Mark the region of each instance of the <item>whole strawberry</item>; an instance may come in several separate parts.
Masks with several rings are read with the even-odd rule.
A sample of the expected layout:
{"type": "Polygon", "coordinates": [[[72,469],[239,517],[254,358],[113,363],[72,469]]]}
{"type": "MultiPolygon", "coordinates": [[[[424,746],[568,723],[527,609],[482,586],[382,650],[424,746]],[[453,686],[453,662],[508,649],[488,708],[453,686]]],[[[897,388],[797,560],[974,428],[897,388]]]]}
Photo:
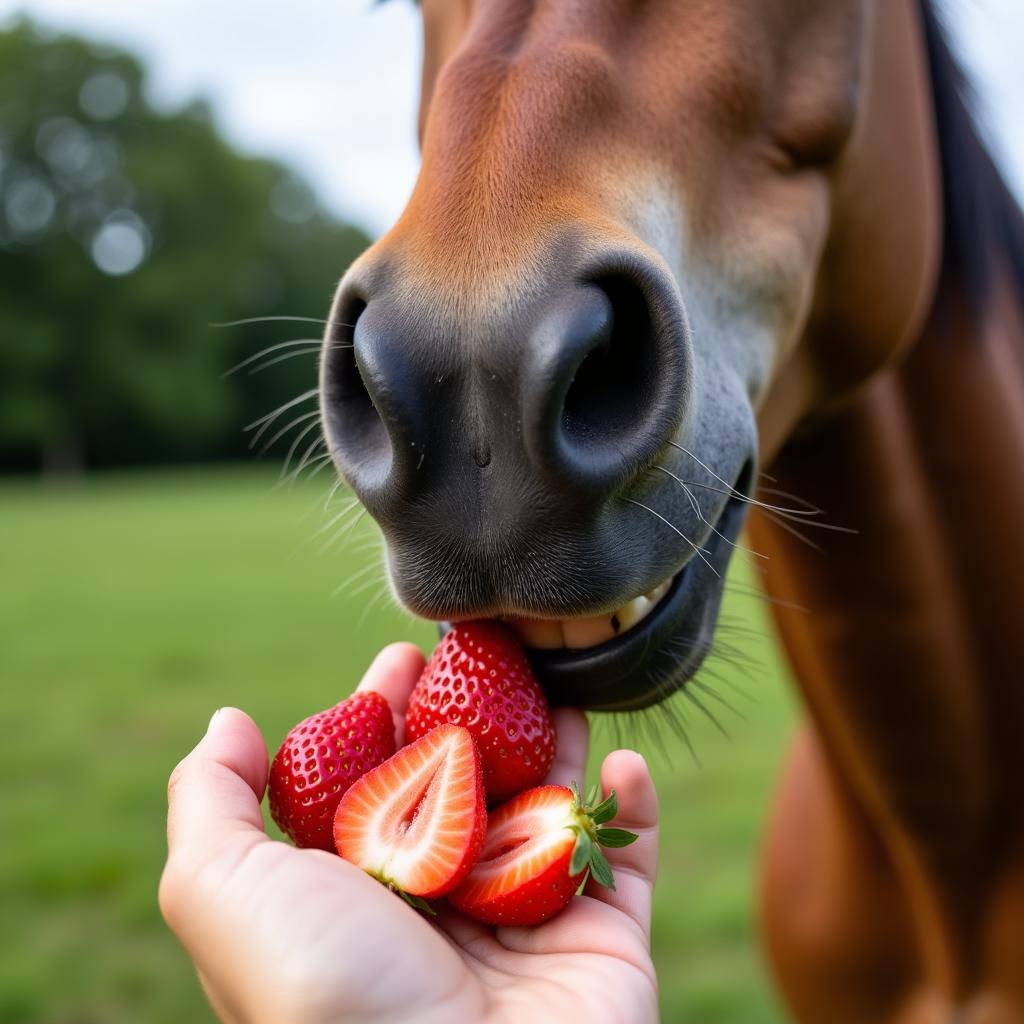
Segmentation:
{"type": "Polygon", "coordinates": [[[444,636],[433,653],[411,695],[406,718],[406,734],[411,743],[442,722],[466,727],[477,742],[482,762],[484,783],[489,804],[502,801],[525,789],[542,783],[554,762],[556,743],[554,724],[547,703],[514,631],[499,622],[480,620],[457,624],[444,636]]]}
{"type": "Polygon", "coordinates": [[[273,819],[297,846],[334,851],[333,822],[336,809],[343,795],[355,781],[393,755],[396,749],[393,719],[388,702],[375,691],[360,691],[331,708],[308,717],[290,730],[273,760],[269,777],[269,807],[273,819]]]}

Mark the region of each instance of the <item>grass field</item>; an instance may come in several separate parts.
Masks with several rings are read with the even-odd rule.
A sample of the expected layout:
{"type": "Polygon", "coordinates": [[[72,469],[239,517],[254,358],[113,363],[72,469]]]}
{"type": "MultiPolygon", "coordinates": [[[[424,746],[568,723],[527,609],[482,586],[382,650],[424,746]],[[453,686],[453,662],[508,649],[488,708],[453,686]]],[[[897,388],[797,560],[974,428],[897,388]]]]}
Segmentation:
{"type": "MultiPolygon", "coordinates": [[[[317,554],[319,542],[303,543],[324,521],[325,486],[273,490],[273,477],[257,470],[221,469],[101,476],[76,489],[55,490],[36,483],[0,483],[0,716],[5,734],[0,751],[0,1018],[4,1024],[165,1024],[211,1020],[189,964],[161,922],[154,899],[164,851],[164,784],[172,765],[199,738],[213,709],[231,703],[248,709],[274,745],[292,722],[348,693],[377,648],[396,638],[412,639],[428,650],[435,634],[382,601],[365,610],[380,590],[379,574],[361,572],[376,556],[372,527],[363,519],[344,548],[317,554]]],[[[664,733],[671,761],[641,742],[655,766],[664,812],[664,835],[654,934],[665,1021],[752,1024],[782,1020],[759,960],[752,932],[753,865],[767,797],[794,713],[774,647],[745,633],[732,639],[760,663],[748,679],[721,665],[715,688],[740,714],[711,701],[728,739],[692,705],[680,703],[700,767],[676,736],[664,733]]],[[[742,574],[724,612],[729,619],[765,632],[763,604],[746,595],[742,574]]],[[[612,743],[607,723],[597,730],[595,759],[612,743]]]]}

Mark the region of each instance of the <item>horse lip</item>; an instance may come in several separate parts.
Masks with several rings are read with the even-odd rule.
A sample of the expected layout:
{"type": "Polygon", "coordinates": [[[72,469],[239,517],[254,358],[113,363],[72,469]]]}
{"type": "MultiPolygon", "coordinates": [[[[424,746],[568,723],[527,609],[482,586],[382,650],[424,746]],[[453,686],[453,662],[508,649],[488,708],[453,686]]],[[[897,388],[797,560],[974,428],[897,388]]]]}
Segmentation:
{"type": "MultiPolygon", "coordinates": [[[[683,686],[699,667],[707,650],[717,614],[731,545],[736,539],[745,517],[746,502],[740,497],[732,497],[726,504],[703,545],[708,562],[693,556],[673,575],[671,587],[655,608],[634,628],[599,645],[583,649],[564,648],[545,650],[526,647],[525,651],[548,698],[555,706],[572,706],[595,711],[621,711],[638,710],[659,703],[683,686]],[[679,634],[684,624],[686,638],[694,640],[668,679],[650,671],[651,664],[679,634]]],[[[450,623],[440,623],[441,635],[450,628],[450,623]]]]}
{"type": "Polygon", "coordinates": [[[633,629],[590,649],[525,650],[543,688],[553,704],[573,706],[596,711],[634,711],[661,702],[677,690],[697,671],[708,649],[718,611],[730,549],[743,523],[747,504],[735,496],[726,503],[705,545],[710,566],[693,556],[675,576],[669,591],[655,609],[633,629]],[[680,657],[674,657],[674,671],[651,671],[652,665],[671,643],[683,634],[690,643],[680,657]]]}
{"type": "Polygon", "coordinates": [[[575,648],[539,649],[525,646],[525,650],[539,675],[545,675],[564,666],[575,668],[591,661],[600,661],[607,656],[616,657],[620,649],[636,646],[631,642],[636,638],[640,638],[644,647],[649,646],[652,634],[657,632],[658,621],[662,616],[671,614],[671,608],[684,584],[691,566],[691,560],[670,577],[671,581],[668,591],[647,616],[631,629],[602,643],[586,648],[575,648]]]}

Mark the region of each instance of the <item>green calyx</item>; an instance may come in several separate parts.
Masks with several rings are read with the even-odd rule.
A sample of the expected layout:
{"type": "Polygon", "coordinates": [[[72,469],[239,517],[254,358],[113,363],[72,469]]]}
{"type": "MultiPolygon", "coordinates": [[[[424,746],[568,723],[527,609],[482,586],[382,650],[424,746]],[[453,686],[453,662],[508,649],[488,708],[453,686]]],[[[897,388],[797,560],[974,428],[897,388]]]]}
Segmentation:
{"type": "Polygon", "coordinates": [[[409,905],[415,909],[431,917],[436,916],[436,912],[432,906],[425,900],[420,897],[407,893],[400,889],[392,888],[392,891],[398,895],[409,905]]]}
{"type": "Polygon", "coordinates": [[[600,791],[597,786],[592,787],[585,802],[581,798],[578,786],[574,782],[569,784],[573,795],[572,810],[573,822],[569,827],[577,834],[570,861],[569,872],[571,877],[586,871],[600,884],[610,889],[615,890],[614,877],[610,865],[600,847],[619,848],[632,844],[638,838],[636,834],[620,828],[603,827],[617,815],[617,798],[614,790],[599,803],[600,791]]]}
{"type": "Polygon", "coordinates": [[[374,871],[367,871],[367,873],[413,908],[431,917],[436,916],[436,911],[427,901],[420,897],[406,892],[394,881],[374,871]]]}

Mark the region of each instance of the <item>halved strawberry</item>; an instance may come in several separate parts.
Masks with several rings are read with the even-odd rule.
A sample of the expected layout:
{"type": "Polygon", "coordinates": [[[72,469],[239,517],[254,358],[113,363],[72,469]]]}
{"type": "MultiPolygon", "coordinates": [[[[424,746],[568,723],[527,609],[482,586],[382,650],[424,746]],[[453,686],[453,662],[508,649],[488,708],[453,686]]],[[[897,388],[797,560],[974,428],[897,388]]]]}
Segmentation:
{"type": "Polygon", "coordinates": [[[545,921],[565,907],[584,880],[587,870],[598,883],[614,889],[614,877],[599,846],[622,847],[636,841],[637,835],[622,829],[601,827],[618,813],[615,791],[594,807],[595,792],[584,805],[575,787],[548,785],[525,791],[490,813],[485,844],[476,865],[464,882],[448,896],[451,903],[472,918],[494,925],[534,925],[545,921]]]}
{"type": "Polygon", "coordinates": [[[374,691],[359,691],[333,707],[306,718],[288,732],[271,765],[268,786],[269,809],[275,822],[299,847],[311,847],[334,851],[332,826],[335,811],[342,796],[352,783],[392,755],[396,748],[393,717],[386,699],[374,691]]]}
{"type": "Polygon", "coordinates": [[[406,716],[406,735],[412,741],[443,722],[468,727],[479,745],[488,800],[493,804],[507,799],[529,787],[539,785],[546,777],[555,758],[556,742],[554,723],[543,693],[514,631],[503,623],[481,620],[458,623],[440,640],[411,695],[406,716]]]}
{"type": "Polygon", "coordinates": [[[340,801],[334,821],[334,839],[338,853],[402,895],[431,899],[446,893],[464,879],[476,861],[486,834],[487,818],[479,754],[468,729],[444,724],[406,747],[355,783],[340,801]]]}

